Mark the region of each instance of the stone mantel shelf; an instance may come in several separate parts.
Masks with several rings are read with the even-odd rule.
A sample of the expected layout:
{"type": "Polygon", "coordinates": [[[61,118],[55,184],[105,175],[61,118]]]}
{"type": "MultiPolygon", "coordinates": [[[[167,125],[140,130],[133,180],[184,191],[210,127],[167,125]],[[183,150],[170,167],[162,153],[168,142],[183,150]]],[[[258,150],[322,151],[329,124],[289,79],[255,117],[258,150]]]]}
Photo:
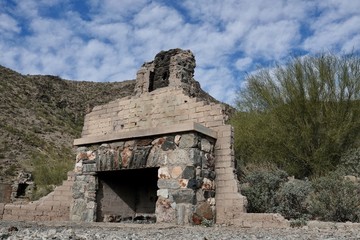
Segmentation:
{"type": "Polygon", "coordinates": [[[120,132],[104,135],[95,136],[91,136],[83,138],[75,139],[73,145],[78,146],[90,144],[107,142],[111,141],[129,139],[136,138],[153,136],[167,134],[171,133],[190,132],[195,131],[216,139],[218,134],[214,131],[198,123],[191,122],[187,123],[167,126],[157,127],[149,129],[141,129],[130,131],[124,132],[120,132]]]}

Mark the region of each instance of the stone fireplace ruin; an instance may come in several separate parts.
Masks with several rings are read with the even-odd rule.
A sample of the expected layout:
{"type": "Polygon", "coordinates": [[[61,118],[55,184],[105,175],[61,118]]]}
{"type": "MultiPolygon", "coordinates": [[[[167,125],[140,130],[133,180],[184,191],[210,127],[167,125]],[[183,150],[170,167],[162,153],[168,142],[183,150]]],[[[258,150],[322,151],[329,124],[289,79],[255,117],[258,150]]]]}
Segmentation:
{"type": "Polygon", "coordinates": [[[231,108],[224,104],[220,103],[204,92],[193,78],[196,59],[190,51],[178,49],[159,52],[153,61],[145,63],[137,73],[136,86],[132,96],[118,99],[102,106],[97,106],[86,116],[81,138],[73,140],[77,150],[73,190],[73,198],[70,210],[70,220],[90,222],[98,221],[111,222],[160,222],[173,223],[181,225],[194,224],[231,223],[245,211],[246,198],[239,193],[239,185],[236,179],[233,145],[233,128],[226,124],[231,108]]]}

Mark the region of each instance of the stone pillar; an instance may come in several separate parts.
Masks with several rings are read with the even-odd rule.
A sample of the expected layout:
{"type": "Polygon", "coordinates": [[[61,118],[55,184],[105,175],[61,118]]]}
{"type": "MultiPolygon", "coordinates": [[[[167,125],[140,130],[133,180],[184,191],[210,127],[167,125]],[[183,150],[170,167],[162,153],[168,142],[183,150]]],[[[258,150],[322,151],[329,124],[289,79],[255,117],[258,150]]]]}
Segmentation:
{"type": "Polygon", "coordinates": [[[73,201],[71,205],[70,212],[70,220],[75,221],[92,222],[96,221],[96,211],[97,207],[96,202],[96,193],[98,185],[97,178],[95,174],[75,174],[75,181],[73,187],[73,201]]]}

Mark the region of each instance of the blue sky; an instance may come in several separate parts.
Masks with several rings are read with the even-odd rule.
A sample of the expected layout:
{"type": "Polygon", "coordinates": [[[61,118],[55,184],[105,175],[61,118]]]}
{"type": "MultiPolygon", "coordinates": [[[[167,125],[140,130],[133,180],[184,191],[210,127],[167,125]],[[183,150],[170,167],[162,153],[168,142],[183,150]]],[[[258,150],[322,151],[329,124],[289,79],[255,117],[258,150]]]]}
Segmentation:
{"type": "Polygon", "coordinates": [[[159,51],[174,48],[190,49],[196,57],[195,79],[199,81],[204,89],[218,99],[232,104],[237,90],[246,84],[245,77],[260,68],[273,66],[275,62],[285,63],[291,56],[299,56],[327,51],[338,53],[360,52],[360,0],[195,0],[172,1],[160,0],[0,0],[0,64],[25,74],[42,74],[57,75],[66,79],[93,81],[119,81],[136,78],[136,72],[144,62],[152,60],[159,51]]]}

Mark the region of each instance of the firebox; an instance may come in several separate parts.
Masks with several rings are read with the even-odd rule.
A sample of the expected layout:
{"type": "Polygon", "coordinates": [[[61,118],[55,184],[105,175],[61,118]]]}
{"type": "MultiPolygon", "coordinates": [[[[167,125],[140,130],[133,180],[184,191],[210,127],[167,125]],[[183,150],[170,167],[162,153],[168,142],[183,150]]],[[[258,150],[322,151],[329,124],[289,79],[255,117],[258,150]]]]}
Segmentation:
{"type": "Polygon", "coordinates": [[[155,208],[157,197],[157,192],[158,168],[145,168],[143,169],[135,169],[101,172],[97,174],[98,178],[97,207],[97,221],[104,222],[122,222],[126,221],[147,222],[156,222],[155,212],[155,208]]]}

